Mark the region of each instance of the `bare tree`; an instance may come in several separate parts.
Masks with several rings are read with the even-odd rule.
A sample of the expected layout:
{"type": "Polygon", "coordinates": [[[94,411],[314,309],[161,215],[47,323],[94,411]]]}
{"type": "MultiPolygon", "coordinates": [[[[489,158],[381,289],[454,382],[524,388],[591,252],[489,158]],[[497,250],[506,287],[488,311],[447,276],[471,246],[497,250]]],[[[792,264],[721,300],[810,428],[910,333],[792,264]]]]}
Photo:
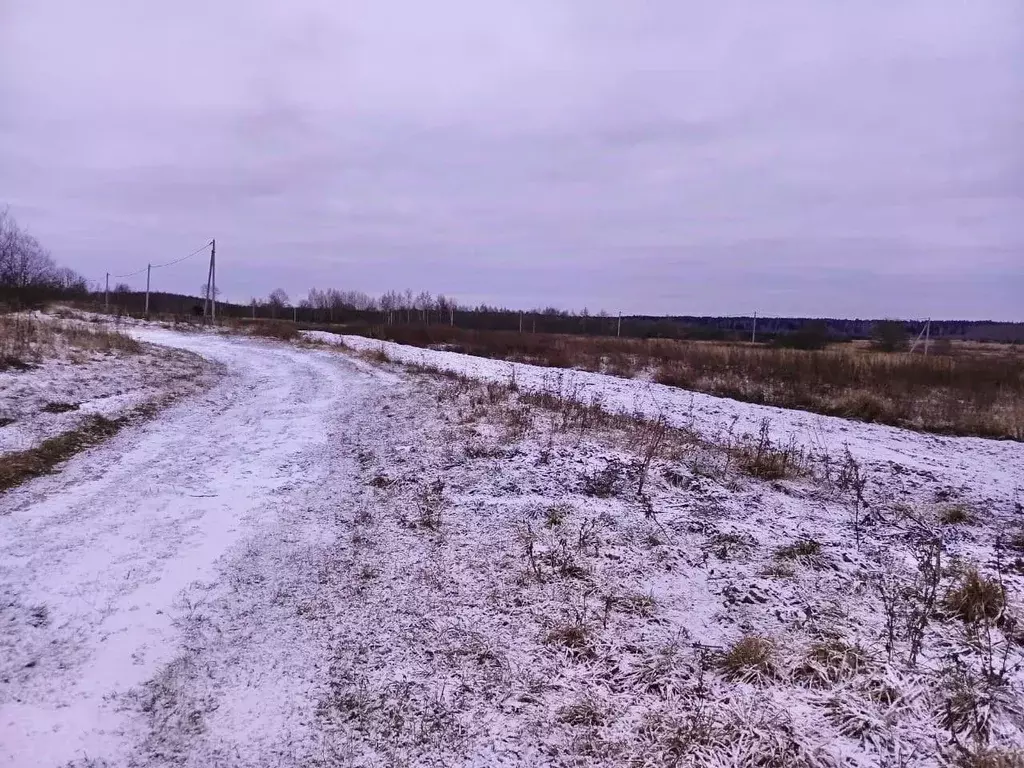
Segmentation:
{"type": "Polygon", "coordinates": [[[58,269],[49,253],[43,249],[38,240],[20,227],[8,210],[0,210],[0,286],[15,288],[42,287],[57,288],[61,279],[67,280],[67,275],[59,276],[58,269]]]}
{"type": "Polygon", "coordinates": [[[272,291],[269,296],[267,303],[271,308],[272,317],[276,318],[277,312],[289,306],[289,298],[286,292],[279,288],[272,291]]]}

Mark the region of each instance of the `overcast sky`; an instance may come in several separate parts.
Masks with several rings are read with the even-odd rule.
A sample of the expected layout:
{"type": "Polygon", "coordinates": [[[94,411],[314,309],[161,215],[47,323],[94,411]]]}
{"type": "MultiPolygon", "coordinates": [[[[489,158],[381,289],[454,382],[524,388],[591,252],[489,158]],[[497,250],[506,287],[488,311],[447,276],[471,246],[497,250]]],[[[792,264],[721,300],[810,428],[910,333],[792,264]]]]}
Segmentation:
{"type": "MultiPolygon", "coordinates": [[[[746,314],[1024,319],[1024,4],[1019,0],[834,0],[751,2],[587,0],[219,0],[0,0],[0,201],[64,263],[95,279],[175,258],[217,237],[219,283],[227,297],[242,301],[281,286],[296,300],[313,285],[378,292],[404,287],[454,295],[464,302],[672,314],[746,314]]],[[[154,288],[194,292],[205,279],[205,265],[195,259],[154,273],[154,288]]]]}

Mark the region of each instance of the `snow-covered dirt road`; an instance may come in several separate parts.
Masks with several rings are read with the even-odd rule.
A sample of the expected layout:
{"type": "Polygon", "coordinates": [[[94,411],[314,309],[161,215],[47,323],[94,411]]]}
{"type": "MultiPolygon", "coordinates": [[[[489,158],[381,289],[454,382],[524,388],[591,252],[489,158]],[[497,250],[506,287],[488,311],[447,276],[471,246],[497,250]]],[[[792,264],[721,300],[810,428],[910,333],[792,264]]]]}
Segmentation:
{"type": "Polygon", "coordinates": [[[0,765],[34,766],[164,764],[187,753],[200,764],[258,762],[245,755],[302,764],[314,746],[308,732],[318,698],[319,645],[297,635],[321,631],[314,621],[297,623],[302,602],[316,597],[319,547],[329,546],[335,528],[324,520],[351,499],[352,467],[341,428],[367,392],[388,383],[337,354],[204,334],[187,335],[145,328],[132,331],[142,340],[193,351],[219,364],[224,372],[209,390],[169,409],[148,424],[125,431],[105,445],[73,459],[59,474],[40,478],[0,497],[0,765]],[[189,694],[177,683],[189,677],[189,694]]]}

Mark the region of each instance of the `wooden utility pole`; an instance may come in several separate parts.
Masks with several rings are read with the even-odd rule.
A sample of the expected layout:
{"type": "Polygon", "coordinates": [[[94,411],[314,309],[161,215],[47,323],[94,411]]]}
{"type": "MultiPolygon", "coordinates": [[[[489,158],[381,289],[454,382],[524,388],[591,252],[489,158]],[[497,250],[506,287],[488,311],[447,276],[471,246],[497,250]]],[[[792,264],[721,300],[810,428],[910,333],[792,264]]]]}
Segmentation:
{"type": "Polygon", "coordinates": [[[145,308],[145,316],[147,320],[149,318],[150,304],[150,284],[151,268],[151,264],[147,264],[147,281],[146,285],[145,308]]]}
{"type": "Polygon", "coordinates": [[[756,343],[757,316],[757,312],[754,312],[753,316],[752,339],[751,338],[752,343],[756,343]]]}
{"type": "Polygon", "coordinates": [[[929,351],[930,335],[930,318],[928,318],[925,328],[925,338],[924,355],[927,356],[929,351]]]}
{"type": "Polygon", "coordinates": [[[212,277],[213,263],[211,254],[211,260],[208,269],[208,278],[205,285],[205,291],[203,313],[204,322],[209,322],[210,318],[210,300],[212,277]]]}
{"type": "Polygon", "coordinates": [[[216,277],[215,254],[215,238],[211,242],[211,282],[212,280],[211,295],[212,302],[211,309],[211,318],[214,324],[216,324],[216,277]]]}
{"type": "Polygon", "coordinates": [[[109,272],[106,273],[105,281],[104,302],[105,312],[109,312],[109,272]]]}
{"type": "Polygon", "coordinates": [[[621,330],[622,318],[621,311],[618,315],[617,328],[617,337],[621,337],[621,330]]]}

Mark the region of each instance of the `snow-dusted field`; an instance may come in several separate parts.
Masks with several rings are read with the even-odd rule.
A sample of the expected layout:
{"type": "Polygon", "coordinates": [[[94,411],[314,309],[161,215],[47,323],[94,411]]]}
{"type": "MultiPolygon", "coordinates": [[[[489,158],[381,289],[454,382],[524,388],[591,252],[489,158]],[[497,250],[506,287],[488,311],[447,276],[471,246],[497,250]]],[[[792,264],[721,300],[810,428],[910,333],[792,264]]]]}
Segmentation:
{"type": "Polygon", "coordinates": [[[897,465],[914,473],[931,474],[944,483],[1004,504],[1024,493],[1024,442],[946,437],[799,411],[752,404],[647,382],[582,371],[564,371],[372,340],[363,337],[312,331],[304,335],[325,343],[342,343],[355,350],[370,351],[384,350],[389,359],[461,373],[478,379],[506,383],[515,380],[519,387],[536,391],[571,392],[584,399],[599,402],[608,410],[628,412],[640,411],[651,416],[664,415],[671,424],[692,429],[712,439],[741,434],[756,434],[763,419],[768,419],[775,439],[785,441],[792,437],[813,452],[840,456],[846,446],[861,460],[880,467],[897,465]]]}
{"type": "Polygon", "coordinates": [[[567,373],[384,344],[389,358],[470,375],[450,379],[371,359],[381,343],[346,336],[347,351],[134,325],[129,330],[141,340],[199,354],[223,370],[209,388],[70,461],[63,470],[0,496],[0,764],[16,766],[861,766],[1020,765],[1011,748],[1022,743],[1021,600],[1024,566],[1023,456],[1021,444],[942,438],[751,405],[593,374],[567,373]],[[703,436],[699,443],[671,432],[644,474],[641,460],[651,435],[623,420],[580,427],[522,398],[538,390],[557,391],[616,410],[660,415],[703,436]],[[777,440],[793,439],[816,456],[801,476],[764,481],[742,473],[723,446],[757,431],[766,414],[777,440]],[[981,613],[964,618],[949,600],[974,566],[989,591],[981,613]]]}

